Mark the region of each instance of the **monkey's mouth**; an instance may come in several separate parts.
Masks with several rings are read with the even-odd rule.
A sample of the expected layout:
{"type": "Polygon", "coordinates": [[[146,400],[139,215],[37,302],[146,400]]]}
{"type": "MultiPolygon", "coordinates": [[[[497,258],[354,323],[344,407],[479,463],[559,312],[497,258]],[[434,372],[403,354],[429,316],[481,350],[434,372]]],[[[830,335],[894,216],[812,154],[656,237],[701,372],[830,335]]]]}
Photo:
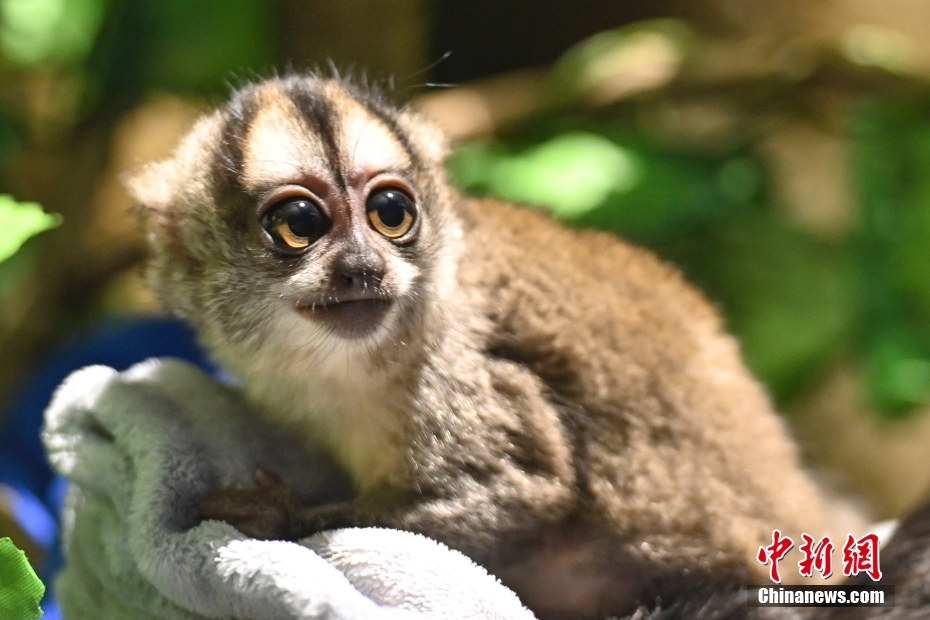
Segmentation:
{"type": "Polygon", "coordinates": [[[329,300],[297,304],[297,311],[304,316],[329,328],[331,332],[345,339],[360,339],[370,336],[383,324],[384,320],[391,308],[393,300],[386,297],[379,296],[329,300]]]}

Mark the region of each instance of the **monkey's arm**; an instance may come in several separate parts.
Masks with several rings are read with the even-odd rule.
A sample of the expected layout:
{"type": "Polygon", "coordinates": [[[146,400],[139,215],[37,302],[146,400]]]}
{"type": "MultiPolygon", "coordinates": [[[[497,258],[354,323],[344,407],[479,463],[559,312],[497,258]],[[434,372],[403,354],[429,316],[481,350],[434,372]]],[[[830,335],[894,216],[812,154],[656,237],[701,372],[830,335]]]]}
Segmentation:
{"type": "Polygon", "coordinates": [[[338,503],[315,507],[303,507],[290,487],[275,473],[260,467],[254,474],[256,486],[250,489],[223,489],[214,492],[202,501],[197,508],[201,519],[226,521],[248,536],[265,540],[296,540],[322,530],[357,523],[342,523],[350,511],[351,503],[338,503]]]}
{"type": "Polygon", "coordinates": [[[458,493],[425,499],[387,489],[370,492],[353,501],[304,507],[290,488],[273,472],[260,467],[255,473],[256,487],[249,489],[224,489],[212,493],[199,506],[200,518],[226,521],[247,535],[259,539],[297,540],[320,531],[345,527],[389,527],[416,531],[442,540],[454,547],[464,550],[489,548],[508,531],[520,529],[530,520],[553,522],[565,513],[571,491],[559,481],[549,477],[529,475],[513,463],[498,465],[499,471],[479,480],[462,474],[455,484],[458,493]],[[488,529],[489,522],[495,524],[496,528],[488,529]]]}
{"type": "Polygon", "coordinates": [[[387,527],[411,530],[442,539],[451,546],[464,550],[491,548],[507,531],[516,530],[529,519],[553,521],[564,512],[566,490],[558,482],[533,477],[513,471],[502,473],[493,482],[460,480],[457,485],[462,494],[417,502],[389,499],[390,491],[366,495],[353,502],[342,502],[309,507],[303,506],[290,488],[273,472],[260,468],[255,473],[256,487],[249,489],[225,489],[214,492],[199,505],[200,518],[226,521],[248,536],[261,539],[297,540],[321,531],[346,527],[387,527]],[[494,530],[487,528],[489,517],[499,527],[494,530]]]}
{"type": "MultiPolygon", "coordinates": [[[[443,391],[434,386],[424,391],[430,394],[444,393],[444,402],[418,403],[419,410],[430,409],[433,415],[418,416],[416,448],[409,454],[411,474],[401,489],[386,485],[365,493],[351,502],[312,507],[301,506],[293,493],[276,475],[263,470],[256,472],[257,485],[254,489],[216,491],[199,506],[202,518],[225,520],[252,537],[296,540],[321,530],[352,526],[379,526],[413,530],[441,540],[471,555],[489,548],[513,531],[532,531],[561,520],[573,509],[576,497],[574,463],[557,409],[544,397],[545,387],[531,371],[510,362],[485,360],[480,364],[475,381],[495,387],[491,390],[456,384],[443,391]]],[[[448,385],[441,376],[426,377],[448,385]]]]}

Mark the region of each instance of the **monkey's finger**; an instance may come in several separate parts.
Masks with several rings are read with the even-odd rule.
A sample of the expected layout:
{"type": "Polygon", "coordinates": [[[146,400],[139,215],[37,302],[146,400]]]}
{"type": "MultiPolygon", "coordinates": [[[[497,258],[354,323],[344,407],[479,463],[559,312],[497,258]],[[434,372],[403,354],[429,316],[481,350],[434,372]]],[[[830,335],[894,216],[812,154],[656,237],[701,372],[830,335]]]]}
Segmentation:
{"type": "Polygon", "coordinates": [[[288,489],[287,485],[284,482],[278,475],[271,471],[262,467],[255,469],[254,478],[259,487],[272,490],[288,489]]]}
{"type": "Polygon", "coordinates": [[[263,499],[261,495],[244,491],[223,491],[206,498],[198,507],[198,513],[202,519],[213,519],[227,521],[246,519],[252,518],[261,508],[263,499]]]}

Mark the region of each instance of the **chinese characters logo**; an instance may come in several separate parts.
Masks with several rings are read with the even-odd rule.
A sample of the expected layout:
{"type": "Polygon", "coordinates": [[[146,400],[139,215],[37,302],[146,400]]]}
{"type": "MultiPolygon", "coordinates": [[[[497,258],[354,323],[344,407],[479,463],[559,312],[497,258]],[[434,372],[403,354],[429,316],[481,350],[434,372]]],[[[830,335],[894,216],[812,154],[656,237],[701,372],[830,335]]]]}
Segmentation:
{"type": "MultiPolygon", "coordinates": [[[[850,533],[842,549],[842,573],[847,577],[865,573],[874,581],[879,581],[883,577],[880,569],[878,536],[872,532],[857,539],[850,533]]],[[[798,563],[799,575],[811,578],[815,571],[820,573],[824,579],[833,575],[833,557],[834,545],[828,535],[817,541],[807,533],[802,533],[802,542],[799,549],[803,557],[798,563]]],[[[769,576],[773,583],[782,583],[778,564],[794,546],[794,541],[789,537],[782,534],[780,530],[773,530],[772,543],[767,546],[760,546],[757,555],[757,560],[764,565],[769,565],[769,576]]]]}

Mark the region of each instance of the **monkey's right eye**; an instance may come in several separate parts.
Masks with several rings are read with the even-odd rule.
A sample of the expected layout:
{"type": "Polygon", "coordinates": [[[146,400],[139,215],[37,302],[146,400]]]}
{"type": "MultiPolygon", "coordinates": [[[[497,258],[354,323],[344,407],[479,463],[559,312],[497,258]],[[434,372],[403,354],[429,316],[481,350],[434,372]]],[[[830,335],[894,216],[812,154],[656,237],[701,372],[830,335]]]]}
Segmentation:
{"type": "Polygon", "coordinates": [[[261,225],[272,238],[277,246],[288,251],[297,251],[307,248],[319,239],[329,230],[331,223],[314,202],[306,198],[296,197],[280,201],[267,210],[261,217],[261,225]]]}

